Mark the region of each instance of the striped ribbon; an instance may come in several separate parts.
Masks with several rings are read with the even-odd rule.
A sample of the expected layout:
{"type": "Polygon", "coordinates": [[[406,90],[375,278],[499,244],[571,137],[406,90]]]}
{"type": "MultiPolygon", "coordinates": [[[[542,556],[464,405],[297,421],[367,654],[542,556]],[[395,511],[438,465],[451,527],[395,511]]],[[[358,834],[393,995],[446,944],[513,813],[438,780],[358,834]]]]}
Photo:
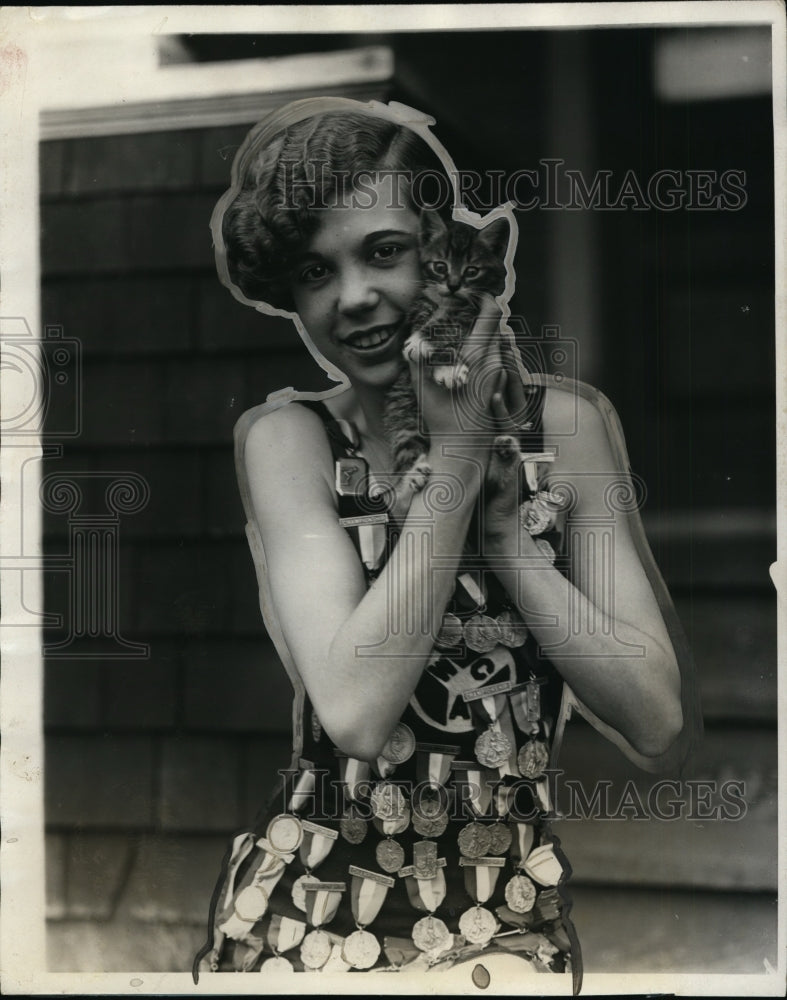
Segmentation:
{"type": "Polygon", "coordinates": [[[319,882],[305,885],[306,903],[306,911],[309,922],[316,928],[328,923],[334,918],[340,904],[342,893],[346,891],[345,883],[319,882]]]}
{"type": "Polygon", "coordinates": [[[285,952],[300,944],[305,935],[307,926],[305,922],[288,917],[274,914],[271,920],[266,936],[267,941],[272,950],[277,954],[285,952]]]}
{"type": "Polygon", "coordinates": [[[303,821],[303,839],[299,851],[300,859],[307,871],[311,871],[318,867],[329,855],[338,837],[338,831],[323,827],[308,821],[303,821]]]}
{"type": "Polygon", "coordinates": [[[354,866],[350,866],[349,871],[352,877],[351,888],[351,903],[353,916],[359,926],[364,927],[372,923],[377,916],[385,900],[389,890],[395,883],[392,878],[354,866]]]}
{"type": "Polygon", "coordinates": [[[482,858],[475,860],[460,858],[459,863],[464,869],[466,891],[477,904],[481,905],[489,900],[494,892],[500,872],[506,861],[502,858],[482,858]]]}

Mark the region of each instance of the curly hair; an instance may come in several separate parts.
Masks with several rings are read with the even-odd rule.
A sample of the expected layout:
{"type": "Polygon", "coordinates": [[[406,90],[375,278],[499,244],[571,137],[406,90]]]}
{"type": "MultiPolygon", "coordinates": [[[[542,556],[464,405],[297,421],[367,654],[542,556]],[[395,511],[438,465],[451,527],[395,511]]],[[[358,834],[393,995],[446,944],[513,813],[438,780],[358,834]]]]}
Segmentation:
{"type": "Polygon", "coordinates": [[[427,181],[418,187],[422,203],[435,197],[436,179],[447,181],[446,170],[433,150],[415,131],[386,118],[352,111],[335,111],[312,115],[284,128],[264,143],[251,141],[238,155],[235,195],[224,210],[221,227],[229,278],[249,300],[266,303],[278,309],[293,310],[289,278],[294,261],[318,226],[318,210],[329,206],[349,191],[360,173],[373,177],[389,170],[402,180],[399,190],[415,209],[412,180],[417,176],[427,181]]]}

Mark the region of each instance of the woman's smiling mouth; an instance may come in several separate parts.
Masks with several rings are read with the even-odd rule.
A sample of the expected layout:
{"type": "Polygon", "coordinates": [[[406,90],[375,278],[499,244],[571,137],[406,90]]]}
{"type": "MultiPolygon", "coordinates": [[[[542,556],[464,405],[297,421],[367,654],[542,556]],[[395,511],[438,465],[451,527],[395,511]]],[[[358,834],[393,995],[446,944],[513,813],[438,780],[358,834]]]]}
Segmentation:
{"type": "Polygon", "coordinates": [[[343,344],[358,352],[371,353],[382,350],[389,345],[399,331],[400,323],[392,325],[377,326],[364,331],[359,331],[352,334],[344,340],[343,344]]]}

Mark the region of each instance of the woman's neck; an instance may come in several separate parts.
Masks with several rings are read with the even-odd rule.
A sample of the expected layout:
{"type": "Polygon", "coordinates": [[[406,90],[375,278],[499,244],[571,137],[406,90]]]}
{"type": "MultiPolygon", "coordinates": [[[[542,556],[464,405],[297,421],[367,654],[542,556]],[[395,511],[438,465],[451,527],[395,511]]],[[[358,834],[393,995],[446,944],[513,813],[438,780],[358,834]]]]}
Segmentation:
{"type": "Polygon", "coordinates": [[[388,454],[389,450],[384,429],[384,418],[386,395],[386,389],[366,386],[351,386],[348,390],[333,399],[330,408],[336,417],[346,420],[354,424],[361,438],[362,445],[372,442],[376,453],[382,457],[381,452],[388,454]]]}

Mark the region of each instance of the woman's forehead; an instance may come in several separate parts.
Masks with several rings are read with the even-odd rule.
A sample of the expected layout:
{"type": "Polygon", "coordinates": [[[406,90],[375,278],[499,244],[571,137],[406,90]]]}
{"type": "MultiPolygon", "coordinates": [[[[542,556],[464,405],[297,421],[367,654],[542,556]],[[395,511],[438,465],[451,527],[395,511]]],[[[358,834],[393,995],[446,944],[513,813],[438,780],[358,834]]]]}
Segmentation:
{"type": "Polygon", "coordinates": [[[328,208],[321,209],[316,212],[317,226],[308,244],[309,251],[316,252],[329,248],[339,242],[362,241],[376,233],[397,232],[416,234],[419,228],[419,217],[403,198],[392,198],[390,188],[384,183],[362,185],[338,195],[336,204],[328,208]]]}

